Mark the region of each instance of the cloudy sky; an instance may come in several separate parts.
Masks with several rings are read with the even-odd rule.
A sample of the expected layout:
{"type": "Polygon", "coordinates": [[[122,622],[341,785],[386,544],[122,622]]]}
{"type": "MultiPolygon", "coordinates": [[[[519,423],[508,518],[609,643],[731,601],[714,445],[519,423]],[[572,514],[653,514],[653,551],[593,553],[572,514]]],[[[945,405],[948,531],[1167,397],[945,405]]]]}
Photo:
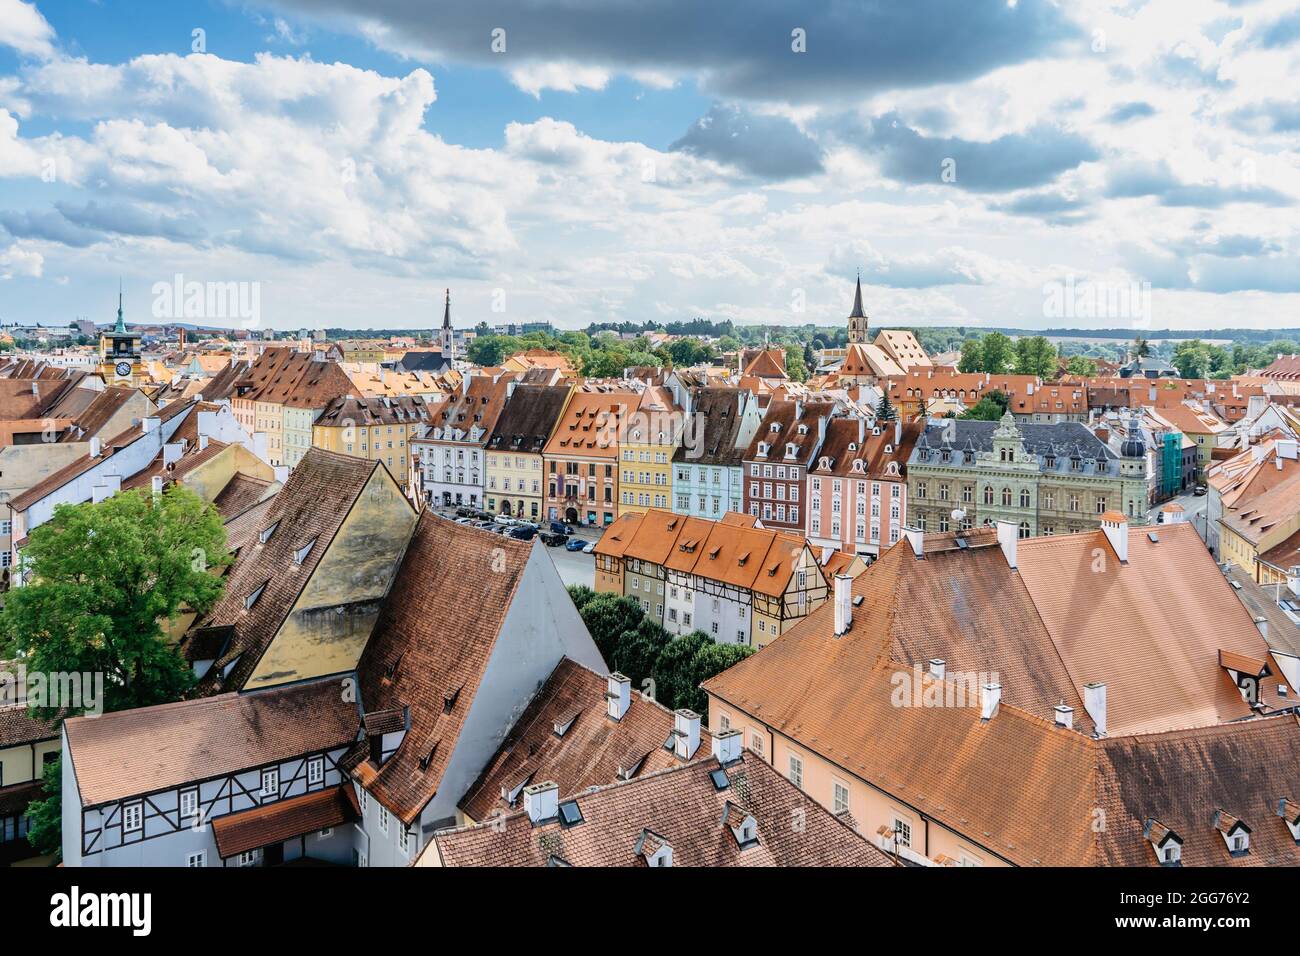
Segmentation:
{"type": "Polygon", "coordinates": [[[998,0],[815,2],[660,0],[296,0],[190,3],[101,0],[0,0],[0,320],[64,323],[75,317],[111,318],[120,276],[131,320],[159,314],[159,282],[247,283],[257,290],[265,326],[427,327],[440,321],[443,288],[451,287],[457,323],[545,320],[570,329],[594,321],[729,318],[742,323],[842,322],[860,269],[873,325],[1139,326],[1187,328],[1300,326],[1300,12],[1294,0],[998,0]],[[1096,318],[1052,315],[1062,288],[1099,290],[1111,310],[1096,318]],[[1149,309],[1116,316],[1113,294],[1150,283],[1149,309]]]}

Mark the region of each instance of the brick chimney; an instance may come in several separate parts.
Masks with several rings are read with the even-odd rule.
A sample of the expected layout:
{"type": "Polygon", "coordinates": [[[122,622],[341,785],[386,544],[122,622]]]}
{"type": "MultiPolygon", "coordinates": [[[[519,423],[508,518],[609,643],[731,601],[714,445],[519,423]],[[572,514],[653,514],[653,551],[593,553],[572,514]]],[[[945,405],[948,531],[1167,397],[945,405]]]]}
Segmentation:
{"type": "Polygon", "coordinates": [[[524,788],[524,806],[531,823],[537,824],[554,819],[558,816],[558,785],[552,781],[541,782],[524,788]]]}
{"type": "Polygon", "coordinates": [[[614,720],[621,720],[630,707],[630,679],[618,672],[613,672],[608,676],[606,697],[607,703],[607,715],[614,720]]]}
{"type": "Polygon", "coordinates": [[[680,709],[674,712],[674,732],[675,739],[674,750],[677,757],[683,760],[689,760],[694,757],[699,746],[700,740],[701,719],[698,714],[686,709],[680,709]]]}
{"type": "Polygon", "coordinates": [[[743,742],[741,733],[737,730],[733,729],[714,734],[712,738],[712,753],[724,766],[740,758],[743,742]]]}
{"type": "Polygon", "coordinates": [[[1106,736],[1107,714],[1107,685],[1102,682],[1093,682],[1084,685],[1084,707],[1095,725],[1098,737],[1106,736]]]}
{"type": "Polygon", "coordinates": [[[999,520],[996,525],[998,542],[1003,552],[1009,567],[1013,570],[1017,568],[1017,549],[1019,530],[1015,523],[999,520]]]}
{"type": "Polygon", "coordinates": [[[848,631],[852,623],[852,577],[842,574],[836,574],[834,581],[834,616],[835,636],[839,637],[848,631]]]}
{"type": "Polygon", "coordinates": [[[1128,524],[1126,516],[1122,512],[1111,510],[1104,513],[1101,517],[1101,528],[1112,547],[1121,564],[1128,564],[1128,524]]]}

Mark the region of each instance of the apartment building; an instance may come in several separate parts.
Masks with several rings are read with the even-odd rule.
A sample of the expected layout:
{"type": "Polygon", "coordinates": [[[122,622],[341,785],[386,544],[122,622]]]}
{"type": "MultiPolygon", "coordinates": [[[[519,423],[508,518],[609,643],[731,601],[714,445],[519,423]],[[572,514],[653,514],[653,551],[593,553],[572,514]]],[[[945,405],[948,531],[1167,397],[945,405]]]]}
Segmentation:
{"type": "Polygon", "coordinates": [[[635,408],[622,424],[619,437],[619,514],[643,512],[648,508],[669,509],[672,493],[672,463],[675,452],[680,446],[684,425],[684,410],[675,403],[671,392],[662,385],[649,385],[641,393],[635,408]]]}
{"type": "Polygon", "coordinates": [[[404,490],[410,486],[411,441],[423,435],[431,420],[432,410],[424,401],[414,398],[360,398],[349,394],[333,400],[320,413],[312,427],[312,445],[328,451],[383,463],[404,490]]]}
{"type": "Polygon", "coordinates": [[[837,418],[828,423],[826,436],[807,478],[807,538],[814,547],[831,549],[873,557],[899,540],[908,521],[907,462],[924,425],[897,421],[869,425],[864,418],[837,418]]]}
{"type": "Polygon", "coordinates": [[[414,498],[428,506],[445,508],[465,505],[482,508],[486,501],[486,447],[509,397],[517,383],[511,374],[470,375],[462,379],[459,392],[433,409],[430,424],[423,437],[411,440],[411,451],[418,461],[414,474],[417,480],[414,498]]]}
{"type": "Polygon", "coordinates": [[[718,520],[726,513],[744,511],[744,457],[763,420],[756,397],[749,390],[720,386],[684,389],[688,411],[681,443],[672,456],[671,508],[677,514],[718,520]]]}
{"type": "Polygon", "coordinates": [[[486,498],[487,510],[539,522],[545,512],[546,476],[543,454],[546,444],[555,430],[571,392],[571,386],[521,384],[513,390],[486,445],[486,498]]]}
{"type": "Polygon", "coordinates": [[[612,524],[617,516],[619,485],[619,441],[624,422],[635,406],[637,398],[633,393],[597,387],[594,391],[580,390],[573,392],[543,452],[546,474],[546,516],[550,520],[600,527],[612,524]]]}
{"type": "Polygon", "coordinates": [[[764,526],[802,534],[807,513],[803,492],[808,468],[813,462],[824,438],[826,428],[835,408],[834,403],[774,400],[770,404],[744,458],[744,509],[750,515],[760,520],[764,526]]]}

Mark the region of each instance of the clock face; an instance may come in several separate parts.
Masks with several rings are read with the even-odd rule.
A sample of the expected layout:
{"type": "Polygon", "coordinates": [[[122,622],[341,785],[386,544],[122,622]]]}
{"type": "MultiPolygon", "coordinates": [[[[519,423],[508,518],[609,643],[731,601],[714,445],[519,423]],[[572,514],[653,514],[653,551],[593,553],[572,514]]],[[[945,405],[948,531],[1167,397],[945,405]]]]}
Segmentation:
{"type": "Polygon", "coordinates": [[[132,368],[130,363],[122,361],[115,364],[115,369],[116,375],[122,378],[126,378],[130,377],[132,368]]]}

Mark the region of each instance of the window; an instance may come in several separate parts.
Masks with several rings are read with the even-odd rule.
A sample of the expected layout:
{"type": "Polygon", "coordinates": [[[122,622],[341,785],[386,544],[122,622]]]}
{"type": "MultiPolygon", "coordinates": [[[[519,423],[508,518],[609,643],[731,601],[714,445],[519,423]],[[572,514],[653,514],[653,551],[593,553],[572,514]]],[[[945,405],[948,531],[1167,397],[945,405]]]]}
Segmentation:
{"type": "Polygon", "coordinates": [[[324,775],[324,765],[322,757],[313,757],[308,762],[307,771],[308,783],[313,784],[322,783],[324,775]]]}
{"type": "Polygon", "coordinates": [[[1004,487],[1001,494],[1001,501],[1003,506],[1008,507],[1012,505],[1012,493],[1010,488],[1004,487]]]}
{"type": "Polygon", "coordinates": [[[802,789],[803,777],[803,766],[802,761],[798,756],[791,754],[788,758],[788,779],[797,787],[802,789]]]}
{"type": "Polygon", "coordinates": [[[725,714],[719,714],[719,727],[720,731],[725,733],[731,729],[731,726],[729,716],[725,714]]]}
{"type": "Polygon", "coordinates": [[[279,773],[278,768],[261,771],[261,796],[278,796],[279,790],[279,773]]]}
{"type": "Polygon", "coordinates": [[[845,812],[849,810],[849,791],[848,787],[838,781],[833,781],[833,812],[837,814],[845,812]]]}
{"type": "Polygon", "coordinates": [[[205,851],[200,850],[195,852],[188,853],[186,857],[186,868],[201,868],[205,867],[205,851]]]}
{"type": "Polygon", "coordinates": [[[269,581],[266,581],[257,587],[246,597],[244,602],[246,609],[251,609],[258,601],[269,581]]]}
{"type": "Polygon", "coordinates": [[[1020,508],[1028,508],[1030,505],[1030,492],[1026,489],[1022,489],[1019,496],[1020,508]]]}
{"type": "Polygon", "coordinates": [[[249,867],[256,865],[256,856],[257,850],[241,852],[237,857],[236,865],[240,867],[249,867]]]}
{"type": "Polygon", "coordinates": [[[180,791],[179,801],[180,815],[182,819],[190,819],[198,816],[198,791],[196,787],[180,791]]]}
{"type": "Polygon", "coordinates": [[[389,812],[382,804],[378,809],[378,823],[380,832],[386,835],[389,831],[389,812]]]}
{"type": "Polygon", "coordinates": [[[894,826],[896,846],[900,848],[911,848],[911,831],[910,824],[902,820],[895,818],[894,826]]]}
{"type": "Polygon", "coordinates": [[[760,756],[763,754],[763,738],[757,733],[752,733],[750,737],[750,749],[760,756]]]}
{"type": "Polygon", "coordinates": [[[400,852],[404,857],[409,856],[410,842],[410,830],[404,825],[399,828],[398,843],[400,852]]]}
{"type": "Polygon", "coordinates": [[[142,829],[142,822],[143,806],[142,802],[137,801],[123,806],[123,828],[125,833],[137,832],[142,829]]]}

